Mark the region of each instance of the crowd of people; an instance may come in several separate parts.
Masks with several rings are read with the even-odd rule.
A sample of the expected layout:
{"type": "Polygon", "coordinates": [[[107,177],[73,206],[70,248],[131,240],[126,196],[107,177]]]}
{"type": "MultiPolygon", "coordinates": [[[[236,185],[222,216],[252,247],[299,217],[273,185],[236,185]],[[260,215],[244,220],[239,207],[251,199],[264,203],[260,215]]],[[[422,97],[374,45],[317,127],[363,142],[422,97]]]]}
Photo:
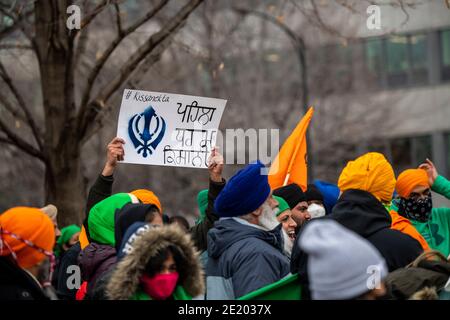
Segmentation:
{"type": "Polygon", "coordinates": [[[298,277],[294,285],[301,287],[299,299],[332,300],[375,299],[448,299],[450,294],[450,208],[434,208],[431,191],[450,199],[450,181],[440,175],[430,160],[395,177],[393,168],[382,154],[371,152],[349,162],[342,171],[336,184],[316,180],[305,188],[293,183],[272,190],[264,173],[265,165],[257,161],[238,171],[227,182],[223,176],[224,160],[218,149],[213,149],[209,161],[209,186],[197,194],[199,216],[193,227],[183,216],[168,216],[157,195],[146,188],[113,194],[114,172],[119,162],[124,159],[123,140],[117,137],[108,144],[105,167],[89,190],[82,226],[69,225],[60,230],[57,221],[58,208],[50,204],[43,208],[14,207],[0,214],[0,300],[106,300],[110,299],[141,300],[238,299],[294,275],[298,277]]]}

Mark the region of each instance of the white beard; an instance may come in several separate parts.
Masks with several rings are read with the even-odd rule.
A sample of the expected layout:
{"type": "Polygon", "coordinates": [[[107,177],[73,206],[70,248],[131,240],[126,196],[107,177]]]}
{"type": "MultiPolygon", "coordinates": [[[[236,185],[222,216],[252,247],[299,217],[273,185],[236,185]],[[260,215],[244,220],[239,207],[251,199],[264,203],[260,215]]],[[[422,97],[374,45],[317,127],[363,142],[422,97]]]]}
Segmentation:
{"type": "Polygon", "coordinates": [[[264,228],[268,231],[272,230],[280,224],[276,218],[275,209],[274,211],[266,201],[262,206],[262,213],[259,218],[259,225],[264,228]]]}
{"type": "Polygon", "coordinates": [[[290,238],[285,230],[282,227],[283,242],[283,246],[284,254],[288,257],[290,258],[291,256],[294,243],[290,238]]]}

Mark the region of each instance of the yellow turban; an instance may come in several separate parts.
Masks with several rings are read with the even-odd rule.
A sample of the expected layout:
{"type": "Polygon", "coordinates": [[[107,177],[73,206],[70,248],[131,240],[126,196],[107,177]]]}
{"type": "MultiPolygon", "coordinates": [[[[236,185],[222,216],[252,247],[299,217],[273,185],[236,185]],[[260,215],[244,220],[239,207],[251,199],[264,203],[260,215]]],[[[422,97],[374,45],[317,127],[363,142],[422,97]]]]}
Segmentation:
{"type": "Polygon", "coordinates": [[[159,210],[162,215],[162,207],[159,199],[152,191],[144,189],[139,189],[137,190],[131,191],[130,193],[136,196],[142,203],[147,204],[152,204],[156,206],[159,210]]]}
{"type": "Polygon", "coordinates": [[[383,155],[375,152],[371,152],[360,157],[353,161],[349,161],[339,177],[338,186],[342,192],[349,189],[358,189],[366,191],[375,196],[379,201],[388,202],[391,200],[396,185],[395,175],[392,167],[383,155]]]}
{"type": "Polygon", "coordinates": [[[429,187],[428,176],[425,170],[421,169],[409,169],[404,171],[399,175],[397,180],[396,187],[397,192],[400,196],[404,198],[408,198],[411,192],[416,186],[420,186],[429,187]]]}

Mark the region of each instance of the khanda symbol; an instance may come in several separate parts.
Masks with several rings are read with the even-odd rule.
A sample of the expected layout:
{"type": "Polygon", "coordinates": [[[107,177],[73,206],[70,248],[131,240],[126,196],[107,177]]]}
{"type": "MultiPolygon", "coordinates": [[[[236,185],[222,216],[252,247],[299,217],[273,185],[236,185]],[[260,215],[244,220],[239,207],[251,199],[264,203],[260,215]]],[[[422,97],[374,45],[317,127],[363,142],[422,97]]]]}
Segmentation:
{"type": "Polygon", "coordinates": [[[129,136],[138,154],[142,153],[142,155],[145,159],[149,153],[151,155],[163,138],[166,128],[165,120],[160,116],[158,116],[152,106],[149,106],[144,112],[135,115],[129,120],[128,129],[129,136]]]}

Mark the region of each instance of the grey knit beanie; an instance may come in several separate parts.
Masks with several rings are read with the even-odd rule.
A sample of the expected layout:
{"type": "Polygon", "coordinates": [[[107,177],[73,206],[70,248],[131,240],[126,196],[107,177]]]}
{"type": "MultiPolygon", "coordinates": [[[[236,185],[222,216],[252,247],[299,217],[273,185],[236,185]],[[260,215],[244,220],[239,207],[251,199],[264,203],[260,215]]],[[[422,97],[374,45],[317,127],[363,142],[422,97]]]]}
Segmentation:
{"type": "Polygon", "coordinates": [[[384,259],[372,244],[352,231],[347,229],[333,220],[323,219],[309,222],[306,226],[299,239],[300,248],[309,255],[307,265],[311,292],[313,300],[339,300],[356,298],[374,288],[374,286],[387,276],[388,270],[384,259]]]}

